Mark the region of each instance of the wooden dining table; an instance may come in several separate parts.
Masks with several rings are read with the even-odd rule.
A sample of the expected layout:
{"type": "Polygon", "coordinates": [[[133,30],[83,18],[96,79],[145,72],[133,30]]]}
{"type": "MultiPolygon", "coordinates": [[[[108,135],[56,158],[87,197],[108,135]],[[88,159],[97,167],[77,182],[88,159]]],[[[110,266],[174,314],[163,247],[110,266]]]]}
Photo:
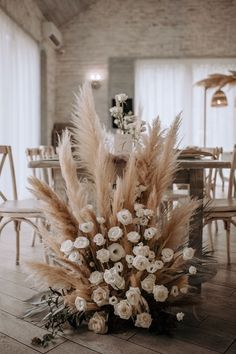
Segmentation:
{"type": "MultiPolygon", "coordinates": [[[[189,237],[189,245],[196,249],[196,254],[201,257],[202,251],[203,218],[204,200],[203,202],[204,186],[204,170],[213,168],[220,169],[228,169],[232,166],[230,161],[215,160],[207,158],[198,159],[194,158],[186,158],[184,159],[178,159],[178,169],[176,173],[174,183],[183,184],[188,184],[190,197],[199,199],[200,203],[198,208],[191,221],[189,237]]],[[[60,165],[58,159],[47,159],[43,160],[28,161],[28,167],[36,169],[38,168],[42,169],[51,168],[56,170],[60,172],[60,165]]],[[[86,177],[85,171],[80,168],[78,163],[78,176],[86,177]]]]}

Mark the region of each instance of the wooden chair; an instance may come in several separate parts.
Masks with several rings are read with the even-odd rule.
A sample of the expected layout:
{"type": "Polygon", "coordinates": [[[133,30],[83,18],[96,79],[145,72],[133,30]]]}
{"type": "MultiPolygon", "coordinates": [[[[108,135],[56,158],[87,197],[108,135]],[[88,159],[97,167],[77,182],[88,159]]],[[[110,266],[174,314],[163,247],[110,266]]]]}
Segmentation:
{"type": "Polygon", "coordinates": [[[0,177],[1,177],[3,169],[6,165],[5,163],[8,159],[9,163],[11,180],[13,195],[13,200],[8,200],[6,196],[3,191],[0,191],[0,196],[3,201],[0,205],[0,233],[8,223],[13,222],[14,224],[16,235],[16,265],[19,265],[20,251],[20,231],[21,223],[24,222],[32,226],[37,231],[37,227],[33,221],[38,218],[42,218],[43,216],[40,210],[39,201],[34,199],[22,200],[18,200],[16,183],[15,172],[12,154],[11,146],[0,146],[0,177]]]}
{"type": "MultiPolygon", "coordinates": [[[[230,172],[228,188],[228,194],[227,198],[223,199],[212,199],[208,209],[205,213],[204,220],[204,225],[208,224],[215,220],[221,220],[224,222],[224,226],[226,231],[226,237],[227,257],[227,261],[229,265],[231,261],[230,258],[230,228],[232,223],[236,227],[236,223],[233,219],[236,215],[236,199],[234,196],[234,190],[235,186],[234,183],[235,179],[236,161],[236,146],[235,144],[233,152],[230,172]]],[[[211,228],[209,228],[210,234],[211,232],[211,228]]],[[[212,240],[212,233],[210,236],[212,240]]]]}

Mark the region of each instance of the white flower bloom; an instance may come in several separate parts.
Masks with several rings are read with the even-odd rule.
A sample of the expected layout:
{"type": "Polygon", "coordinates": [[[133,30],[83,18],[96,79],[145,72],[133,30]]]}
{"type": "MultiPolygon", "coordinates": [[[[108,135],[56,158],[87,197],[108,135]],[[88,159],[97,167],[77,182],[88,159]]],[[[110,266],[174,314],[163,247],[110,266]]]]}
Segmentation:
{"type": "Polygon", "coordinates": [[[92,260],[89,264],[90,267],[94,267],[95,265],[95,264],[92,260]]]}
{"type": "Polygon", "coordinates": [[[158,230],[154,227],[149,227],[151,228],[147,228],[144,232],[144,237],[146,240],[150,240],[151,239],[156,235],[157,231],[158,230]]]}
{"type": "Polygon", "coordinates": [[[183,251],[183,259],[185,260],[189,260],[193,258],[195,251],[193,248],[189,247],[185,247],[183,251]]]}
{"type": "Polygon", "coordinates": [[[95,271],[91,273],[89,279],[90,283],[94,285],[99,285],[103,280],[103,273],[98,271],[95,271]]]}
{"type": "Polygon", "coordinates": [[[110,255],[109,250],[103,248],[99,250],[96,253],[96,258],[102,263],[108,262],[109,260],[110,255]]]}
{"type": "Polygon", "coordinates": [[[155,258],[155,252],[150,250],[148,256],[149,259],[152,260],[155,258]]]}
{"type": "Polygon", "coordinates": [[[109,304],[114,306],[114,305],[118,303],[118,300],[116,296],[113,296],[109,298],[109,304]]]}
{"type": "Polygon", "coordinates": [[[156,262],[152,262],[151,264],[150,262],[146,269],[149,273],[154,273],[158,270],[158,266],[157,266],[156,262]]]}
{"type": "Polygon", "coordinates": [[[186,286],[181,288],[180,287],[180,292],[183,294],[187,294],[188,292],[188,287],[186,286]]]}
{"type": "Polygon", "coordinates": [[[143,290],[144,290],[148,293],[152,293],[153,292],[153,288],[155,284],[156,276],[154,274],[149,274],[145,279],[144,277],[143,281],[141,281],[141,285],[143,290]]]}
{"type": "Polygon", "coordinates": [[[81,297],[79,297],[77,296],[75,300],[75,306],[78,311],[86,311],[87,309],[87,303],[85,299],[81,297]]]}
{"type": "Polygon", "coordinates": [[[148,218],[146,218],[145,216],[139,219],[139,224],[142,226],[147,226],[149,221],[148,218]]]}
{"type": "Polygon", "coordinates": [[[122,93],[115,95],[115,100],[121,103],[126,101],[128,98],[127,94],[123,93],[122,93]]]}
{"type": "Polygon", "coordinates": [[[142,208],[140,208],[136,210],[136,216],[139,218],[143,218],[144,216],[144,209],[142,208]]]}
{"type": "Polygon", "coordinates": [[[114,306],[115,314],[119,316],[120,318],[128,320],[131,317],[132,313],[132,307],[127,300],[122,300],[114,306]]]}
{"type": "Polygon", "coordinates": [[[149,246],[145,245],[145,247],[142,242],[140,243],[136,246],[133,247],[133,252],[136,256],[139,255],[145,256],[145,257],[149,255],[150,250],[149,246]]]}
{"type": "Polygon", "coordinates": [[[128,291],[126,293],[126,297],[128,301],[131,305],[136,306],[134,307],[138,306],[138,305],[140,301],[140,297],[141,293],[139,288],[137,287],[130,287],[128,291]]]}
{"type": "Polygon", "coordinates": [[[125,281],[123,277],[120,276],[115,268],[116,267],[114,267],[110,269],[106,269],[104,273],[104,279],[106,283],[110,285],[115,289],[124,289],[125,285],[125,281]]]}
{"type": "Polygon", "coordinates": [[[73,249],[74,245],[72,241],[70,240],[66,240],[64,241],[63,241],[61,245],[60,250],[61,251],[66,254],[69,254],[73,249]]]}
{"type": "Polygon", "coordinates": [[[167,288],[163,285],[155,285],[153,288],[153,293],[154,297],[157,302],[164,302],[168,297],[168,293],[169,293],[167,288]]]}
{"type": "Polygon", "coordinates": [[[94,227],[94,226],[93,222],[89,221],[90,222],[83,223],[79,225],[79,229],[83,232],[85,233],[89,233],[92,232],[92,231],[94,227]]]}
{"type": "Polygon", "coordinates": [[[68,260],[71,260],[69,261],[74,262],[78,264],[82,264],[82,259],[81,254],[77,251],[72,251],[69,255],[68,260]]]}
{"type": "Polygon", "coordinates": [[[134,206],[134,210],[136,211],[140,209],[143,209],[144,207],[144,205],[139,203],[135,203],[134,206]]]}
{"type": "Polygon", "coordinates": [[[113,106],[113,108],[112,106],[109,110],[112,116],[114,117],[118,117],[123,114],[123,110],[122,107],[113,106]]]}
{"type": "Polygon", "coordinates": [[[88,323],[88,329],[98,334],[103,334],[107,333],[108,328],[106,324],[106,319],[105,314],[103,314],[100,312],[95,312],[92,318],[91,317],[88,323]]]}
{"type": "Polygon", "coordinates": [[[155,264],[157,268],[157,270],[159,270],[163,268],[164,264],[161,260],[157,260],[156,259],[155,264]]]}
{"type": "Polygon", "coordinates": [[[124,225],[128,225],[131,224],[133,219],[132,220],[132,215],[129,210],[125,209],[123,209],[117,213],[117,218],[120,223],[124,225]]]}
{"type": "Polygon", "coordinates": [[[163,262],[165,263],[169,262],[173,259],[174,253],[174,251],[172,249],[168,248],[164,248],[161,253],[162,257],[161,257],[163,262]]]}
{"type": "Polygon", "coordinates": [[[125,257],[125,251],[123,247],[118,243],[113,243],[108,247],[109,255],[110,253],[110,258],[113,262],[117,262],[118,261],[123,257],[125,257]]]}
{"type": "Polygon", "coordinates": [[[99,306],[102,306],[108,303],[109,296],[109,292],[108,288],[97,287],[93,292],[91,296],[92,300],[99,306]]]}
{"type": "Polygon", "coordinates": [[[175,296],[173,297],[177,297],[179,295],[179,291],[177,286],[172,286],[170,293],[170,295],[175,296]]]}
{"type": "Polygon", "coordinates": [[[189,272],[191,275],[195,275],[197,272],[197,268],[194,266],[190,266],[189,268],[189,272]]]}
{"type": "Polygon", "coordinates": [[[155,214],[154,213],[153,210],[149,209],[144,209],[144,216],[151,217],[155,214]]]}
{"type": "Polygon", "coordinates": [[[114,266],[117,271],[118,272],[122,272],[123,270],[123,264],[120,262],[118,262],[114,264],[114,266]]]}
{"type": "Polygon", "coordinates": [[[105,218],[103,217],[97,217],[96,219],[99,224],[104,224],[105,222],[105,218]]]}
{"type": "Polygon", "coordinates": [[[112,241],[117,241],[118,239],[122,237],[123,233],[122,229],[120,227],[116,226],[111,228],[110,228],[108,232],[108,238],[112,241]]]}
{"type": "Polygon", "coordinates": [[[78,236],[74,242],[74,247],[78,249],[83,249],[89,246],[89,240],[86,238],[88,237],[80,236],[79,237],[78,236]]]}
{"type": "Polygon", "coordinates": [[[134,256],[132,255],[126,255],[125,257],[126,261],[128,264],[132,264],[133,262],[134,256]]]}
{"type": "Polygon", "coordinates": [[[144,256],[140,255],[138,255],[134,257],[133,263],[132,263],[135,268],[141,271],[145,270],[149,264],[149,263],[148,259],[144,256]]]}
{"type": "Polygon", "coordinates": [[[99,233],[95,235],[93,239],[94,243],[98,246],[101,246],[105,244],[105,240],[104,236],[100,233],[99,233]]]}
{"type": "Polygon", "coordinates": [[[152,318],[150,314],[146,312],[139,314],[137,314],[136,322],[135,320],[135,325],[136,327],[149,328],[152,322],[152,318]]]}
{"type": "Polygon", "coordinates": [[[184,313],[182,312],[180,312],[176,314],[176,317],[178,321],[182,321],[184,317],[184,313]]]}
{"type": "Polygon", "coordinates": [[[136,231],[132,231],[128,233],[127,236],[128,240],[133,243],[137,243],[140,239],[141,235],[137,232],[136,231]]]}

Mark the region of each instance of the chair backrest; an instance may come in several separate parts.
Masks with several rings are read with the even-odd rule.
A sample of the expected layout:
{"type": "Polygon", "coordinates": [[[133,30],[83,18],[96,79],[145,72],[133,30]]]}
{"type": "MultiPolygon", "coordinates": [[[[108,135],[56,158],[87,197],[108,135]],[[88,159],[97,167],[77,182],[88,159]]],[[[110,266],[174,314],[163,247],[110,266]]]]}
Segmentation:
{"type": "Polygon", "coordinates": [[[55,153],[54,147],[51,145],[40,145],[39,148],[41,158],[45,159],[47,158],[54,157],[55,153]]]}
{"type": "Polygon", "coordinates": [[[235,195],[235,191],[236,187],[235,184],[235,179],[236,161],[236,145],[234,145],[234,147],[232,157],[230,173],[229,177],[228,194],[228,199],[232,199],[235,195]]]}
{"type": "MultiPolygon", "coordinates": [[[[12,188],[13,195],[13,199],[16,200],[18,199],[17,192],[16,181],[14,165],[13,159],[11,146],[1,145],[0,148],[0,179],[3,172],[4,169],[5,171],[6,162],[8,159],[10,169],[10,173],[12,188]]],[[[3,191],[0,190],[0,196],[5,202],[7,199],[7,198],[3,192],[3,191]]]]}

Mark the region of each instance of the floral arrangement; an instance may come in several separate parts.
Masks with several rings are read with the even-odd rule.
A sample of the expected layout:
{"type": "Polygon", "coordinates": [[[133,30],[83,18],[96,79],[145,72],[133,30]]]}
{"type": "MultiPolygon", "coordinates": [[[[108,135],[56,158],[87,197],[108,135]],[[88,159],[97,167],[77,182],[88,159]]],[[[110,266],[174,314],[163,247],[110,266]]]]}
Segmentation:
{"type": "MultiPolygon", "coordinates": [[[[58,297],[56,301],[50,301],[50,312],[44,319],[50,318],[51,328],[55,328],[55,323],[62,315],[63,323],[67,320],[76,327],[85,322],[90,330],[102,334],[112,331],[118,323],[132,325],[157,331],[168,331],[184,318],[184,313],[176,308],[195,300],[194,294],[199,297],[194,286],[208,271],[208,260],[205,256],[196,257],[195,251],[188,243],[189,224],[192,216],[198,206],[198,201],[190,200],[184,204],[178,205],[169,210],[164,201],[165,192],[172,181],[177,168],[176,138],[180,121],[178,116],[168,131],[161,131],[160,121],[156,118],[146,134],[141,136],[141,144],[132,151],[124,169],[120,170],[114,160],[114,156],[105,148],[105,134],[95,110],[91,87],[85,83],[76,99],[73,115],[73,156],[71,146],[71,134],[66,130],[59,145],[59,156],[63,178],[65,182],[68,202],[63,201],[47,184],[33,177],[30,180],[32,191],[44,204],[43,209],[51,231],[42,226],[40,231],[44,241],[51,253],[53,264],[30,263],[34,279],[45,287],[49,286],[58,297]],[[79,160],[82,167],[84,167],[93,186],[94,196],[93,204],[89,203],[88,184],[77,177],[76,164],[75,160],[79,160]]],[[[49,298],[44,297],[40,305],[44,311],[49,298]]],[[[117,98],[117,102],[123,102],[126,96],[117,98]]]]}

